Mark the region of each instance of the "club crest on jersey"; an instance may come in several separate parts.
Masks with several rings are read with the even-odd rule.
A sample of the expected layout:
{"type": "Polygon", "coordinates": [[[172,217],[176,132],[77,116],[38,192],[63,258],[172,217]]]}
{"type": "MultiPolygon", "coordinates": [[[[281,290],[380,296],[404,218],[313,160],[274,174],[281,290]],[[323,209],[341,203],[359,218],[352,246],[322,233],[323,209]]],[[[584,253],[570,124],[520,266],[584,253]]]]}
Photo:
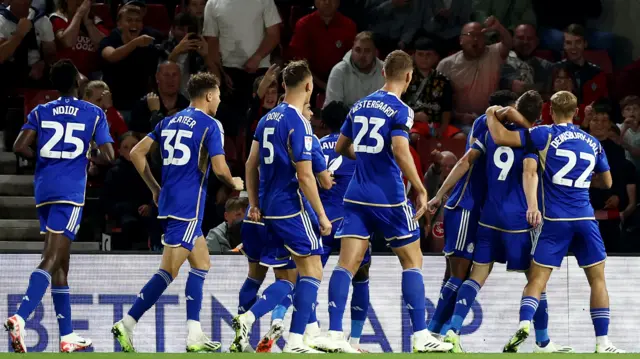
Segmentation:
{"type": "Polygon", "coordinates": [[[312,149],[313,142],[313,138],[310,136],[305,136],[305,148],[307,151],[311,151],[312,149]]]}

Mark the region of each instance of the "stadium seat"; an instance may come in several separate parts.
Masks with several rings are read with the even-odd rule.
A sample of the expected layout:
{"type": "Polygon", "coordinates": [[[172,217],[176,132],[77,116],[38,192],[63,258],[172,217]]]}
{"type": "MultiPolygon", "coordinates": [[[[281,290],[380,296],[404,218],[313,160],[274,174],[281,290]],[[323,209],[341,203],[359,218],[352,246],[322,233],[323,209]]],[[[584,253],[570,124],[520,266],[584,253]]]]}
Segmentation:
{"type": "Polygon", "coordinates": [[[111,29],[115,28],[115,24],[111,16],[110,12],[109,5],[104,3],[93,3],[92,6],[92,13],[104,21],[104,26],[111,30],[111,29]]]}
{"type": "Polygon", "coordinates": [[[542,49],[538,49],[534,52],[534,56],[553,62],[555,62],[555,56],[553,51],[551,50],[542,49]]]}
{"type": "Polygon", "coordinates": [[[28,114],[37,106],[48,102],[58,98],[60,94],[54,90],[47,90],[29,89],[24,92],[24,106],[25,119],[28,114]]]}
{"type": "Polygon", "coordinates": [[[584,55],[586,60],[600,66],[603,72],[610,75],[613,71],[613,67],[612,62],[606,50],[585,50],[584,55]]]}
{"type": "Polygon", "coordinates": [[[165,6],[160,4],[147,4],[147,11],[144,20],[144,24],[159,31],[165,35],[168,35],[171,25],[171,23],[168,12],[165,6]]]}

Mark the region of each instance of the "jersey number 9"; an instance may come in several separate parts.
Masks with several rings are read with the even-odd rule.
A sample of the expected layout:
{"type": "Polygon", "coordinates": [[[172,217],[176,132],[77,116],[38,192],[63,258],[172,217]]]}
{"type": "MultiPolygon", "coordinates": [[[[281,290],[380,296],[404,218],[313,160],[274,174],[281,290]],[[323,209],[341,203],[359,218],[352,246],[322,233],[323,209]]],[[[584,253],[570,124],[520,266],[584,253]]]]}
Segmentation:
{"type": "Polygon", "coordinates": [[[168,153],[167,157],[163,159],[163,165],[170,165],[181,166],[186,164],[189,162],[191,155],[190,147],[180,142],[184,138],[192,138],[192,132],[185,130],[161,130],[161,137],[165,137],[164,148],[168,153]],[[175,157],[175,150],[182,152],[182,156],[178,157],[175,157]],[[171,141],[175,136],[175,142],[172,146],[171,141]]]}
{"type": "Polygon", "coordinates": [[[367,118],[363,116],[354,116],[354,122],[362,124],[362,126],[355,138],[353,143],[355,152],[375,154],[380,153],[384,147],[384,139],[378,132],[385,123],[385,119],[375,117],[367,118]],[[360,144],[363,139],[368,133],[368,138],[375,140],[375,146],[369,146],[360,144]],[[369,132],[369,125],[373,126],[369,132]]]}
{"type": "Polygon", "coordinates": [[[514,153],[511,147],[498,147],[494,153],[493,159],[495,166],[501,170],[498,176],[498,181],[505,181],[514,163],[514,153]],[[506,154],[506,158],[503,162],[502,157],[503,154],[506,154]]]}
{"type": "Polygon", "coordinates": [[[54,132],[50,139],[44,144],[40,150],[40,156],[44,158],[59,159],[73,159],[81,155],[84,151],[85,144],[81,139],[73,136],[74,131],[85,131],[85,124],[79,123],[67,123],[66,128],[61,123],[53,121],[41,121],[41,128],[46,129],[53,129],[54,132]],[[75,146],[75,151],[56,151],[52,148],[57,145],[63,137],[64,135],[64,144],[71,144],[75,146]]]}

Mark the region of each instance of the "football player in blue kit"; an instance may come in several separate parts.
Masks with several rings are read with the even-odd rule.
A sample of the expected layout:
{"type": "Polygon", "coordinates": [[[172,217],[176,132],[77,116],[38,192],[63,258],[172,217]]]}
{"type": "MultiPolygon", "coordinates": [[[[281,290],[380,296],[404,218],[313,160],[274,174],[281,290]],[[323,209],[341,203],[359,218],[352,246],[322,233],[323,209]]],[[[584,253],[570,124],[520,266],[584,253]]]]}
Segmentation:
{"type": "Polygon", "coordinates": [[[16,313],[7,319],[4,326],[9,333],[13,350],[20,353],[26,352],[25,333],[25,321],[40,303],[50,284],[51,293],[60,331],[60,352],[70,352],[83,350],[91,346],[92,342],[73,332],[71,316],[70,293],[67,281],[70,257],[70,247],[79,229],[84,206],[89,152],[92,140],[97,144],[103,158],[112,162],[114,154],[107,121],[103,111],[90,103],[77,99],[79,72],[69,60],[61,60],[52,66],[50,76],[53,86],[62,95],[58,99],[37,107],[30,112],[14,144],[14,152],[26,158],[37,160],[34,179],[36,208],[40,222],[40,232],[46,236],[41,261],[36,270],[32,272],[27,290],[16,313]],[[35,141],[38,149],[34,152],[30,147],[35,141]]]}
{"type": "MultiPolygon", "coordinates": [[[[252,352],[248,337],[249,333],[244,331],[245,326],[241,322],[248,321],[252,323],[272,310],[272,322],[269,330],[260,341],[256,349],[257,352],[270,352],[273,345],[284,331],[283,319],[293,298],[292,293],[297,274],[295,264],[291,258],[279,258],[273,257],[276,253],[265,248],[268,243],[268,233],[264,223],[244,218],[241,232],[242,242],[242,253],[247,257],[249,264],[249,273],[239,293],[239,301],[238,316],[233,319],[233,326],[237,328],[234,340],[230,348],[230,352],[252,352]],[[276,281],[264,290],[261,296],[257,296],[258,291],[264,279],[269,268],[273,268],[276,281]]],[[[312,169],[318,181],[320,188],[330,189],[333,183],[333,178],[327,170],[326,161],[317,137],[313,135],[312,162],[312,169]]],[[[302,114],[308,122],[313,114],[308,103],[304,106],[302,114]]],[[[310,324],[315,323],[315,315],[311,315],[310,324]]],[[[308,333],[310,325],[308,324],[305,331],[305,337],[308,333]]],[[[259,198],[263,196],[259,192],[259,198]]]]}
{"type": "MultiPolygon", "coordinates": [[[[313,86],[312,76],[306,61],[289,62],[283,71],[283,80],[285,87],[285,100],[272,110],[259,122],[246,166],[247,188],[250,203],[249,218],[255,222],[263,221],[267,230],[267,243],[261,256],[261,261],[272,258],[279,260],[292,257],[299,275],[293,298],[294,309],[288,341],[283,351],[289,353],[318,353],[303,342],[303,335],[314,308],[322,275],[322,267],[320,256],[323,252],[321,235],[328,235],[331,231],[331,226],[319,197],[317,184],[312,165],[314,139],[310,123],[304,117],[301,112],[305,104],[309,102],[313,86]]],[[[246,337],[253,323],[250,315],[240,315],[241,320],[234,321],[234,329],[246,337]]],[[[282,291],[290,291],[290,283],[282,283],[282,291]]]]}
{"type": "Polygon", "coordinates": [[[178,274],[183,263],[188,260],[191,267],[185,289],[188,334],[186,348],[187,352],[211,352],[220,349],[220,343],[210,341],[201,329],[200,320],[204,281],[210,267],[209,253],[201,228],[209,166],[213,168],[214,174],[225,184],[235,190],[243,190],[243,181],[237,177],[232,177],[225,160],[223,145],[224,135],[221,123],[213,117],[220,102],[219,80],[211,73],[198,73],[190,77],[187,88],[191,102],[189,107],[159,122],[153,131],[131,150],[131,160],[151,191],[158,206],[159,214],[164,231],[163,241],[164,249],[160,268],[141,290],[135,302],[124,318],[113,325],[112,332],[124,352],[134,352],[133,332],[142,315],[152,307],[178,274]],[[162,152],[162,187],[155,181],[146,158],[154,142],[158,142],[162,152]]]}
{"type": "MultiPolygon", "coordinates": [[[[451,172],[452,179],[461,178],[480,156],[486,157],[485,164],[486,168],[487,194],[478,224],[472,270],[468,279],[461,285],[456,298],[454,310],[446,334],[445,341],[454,344],[453,352],[462,352],[459,335],[464,321],[481,288],[490,274],[494,262],[505,263],[508,271],[527,272],[530,267],[532,242],[537,233],[526,220],[527,205],[523,188],[523,172],[530,175],[529,168],[523,168],[524,159],[537,156],[535,149],[514,148],[497,146],[489,133],[485,132],[483,136],[476,139],[472,147],[461,162],[451,172]]],[[[510,120],[523,126],[516,131],[527,131],[540,116],[542,105],[542,97],[536,91],[528,91],[518,98],[514,108],[506,108],[496,115],[504,120],[510,120]]],[[[546,298],[544,304],[539,307],[534,317],[536,332],[536,342],[533,352],[546,353],[556,352],[561,353],[573,352],[572,348],[557,345],[550,341],[547,330],[548,322],[546,298]]],[[[508,126],[517,129],[514,124],[508,126]]]]}
{"type": "Polygon", "coordinates": [[[390,53],[385,59],[384,68],[385,83],[382,89],[356,102],[347,116],[336,144],[336,153],[356,161],[355,171],[344,196],[344,218],[335,236],[341,240],[340,257],[329,282],[329,331],[323,345],[325,351],[354,352],[353,348],[344,338],[342,323],[350,286],[369,247],[369,241],[373,232],[380,231],[400,261],[403,268],[402,279],[402,292],[413,326],[412,345],[414,352],[449,351],[453,346],[433,337],[426,328],[425,317],[425,292],[422,271],[422,253],[420,249],[420,235],[417,221],[425,212],[427,205],[427,193],[417,172],[409,148],[408,133],[413,124],[413,110],[400,100],[400,96],[405,92],[412,78],[413,66],[412,58],[404,52],[398,50],[390,53]],[[402,174],[407,177],[413,188],[417,192],[416,211],[407,203],[402,174]]]}
{"type": "Polygon", "coordinates": [[[589,199],[589,187],[610,188],[612,183],[608,162],[602,146],[597,139],[579,129],[572,122],[577,110],[577,98],[569,92],[561,90],[551,97],[551,108],[554,124],[532,128],[528,131],[509,131],[492,116],[497,108],[488,108],[488,128],[496,144],[501,146],[535,148],[539,153],[538,158],[526,158],[524,165],[531,178],[524,184],[527,203],[526,218],[530,225],[537,226],[544,220],[540,234],[533,246],[533,257],[527,284],[524,289],[521,302],[519,328],[504,348],[504,352],[514,352],[529,336],[532,321],[541,301],[543,292],[553,269],[559,267],[568,251],[572,251],[578,263],[584,270],[591,288],[590,311],[596,338],[595,353],[624,353],[608,340],[609,314],[609,301],[604,272],[606,254],[603,242],[589,199]],[[537,193],[537,177],[532,178],[540,162],[542,189],[542,214],[538,208],[537,193]]]}
{"type": "MultiPolygon", "coordinates": [[[[486,116],[482,115],[475,120],[466,143],[465,156],[457,162],[464,166],[468,166],[468,171],[458,167],[461,177],[449,175],[439,190],[429,202],[429,210],[432,214],[445,200],[444,211],[444,227],[445,245],[443,250],[445,254],[447,267],[445,271],[445,276],[436,309],[428,325],[429,330],[437,336],[447,333],[447,326],[454,309],[457,292],[469,273],[473,257],[478,221],[486,192],[485,159],[481,156],[476,163],[469,163],[469,152],[476,139],[484,136],[487,130],[486,123],[486,116]]],[[[489,100],[490,105],[510,106],[514,104],[516,99],[515,93],[505,90],[500,90],[492,94],[489,100]]]]}
{"type": "MultiPolygon", "coordinates": [[[[347,106],[340,102],[330,102],[322,111],[322,120],[325,127],[329,129],[330,134],[320,139],[323,153],[330,171],[334,175],[335,185],[329,190],[319,192],[328,217],[332,223],[332,234],[323,237],[324,253],[322,257],[323,268],[325,266],[331,253],[340,250],[340,240],[333,238],[344,217],[344,206],[343,199],[355,169],[355,161],[339,154],[335,150],[341,127],[350,110],[347,106]]],[[[360,351],[359,342],[366,319],[369,306],[369,269],[371,262],[370,252],[368,249],[361,264],[352,281],[353,293],[351,299],[351,330],[349,341],[354,351],[360,351]]],[[[311,346],[322,349],[323,344],[314,342],[318,340],[322,341],[325,337],[316,336],[311,338],[311,346]]]]}

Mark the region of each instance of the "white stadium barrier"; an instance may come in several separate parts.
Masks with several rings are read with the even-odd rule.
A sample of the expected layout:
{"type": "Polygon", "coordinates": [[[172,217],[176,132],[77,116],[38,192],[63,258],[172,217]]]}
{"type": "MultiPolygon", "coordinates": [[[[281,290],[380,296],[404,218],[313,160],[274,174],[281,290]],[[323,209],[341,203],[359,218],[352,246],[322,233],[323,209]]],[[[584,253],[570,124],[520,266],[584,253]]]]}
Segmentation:
{"type": "MultiPolygon", "coordinates": [[[[156,255],[96,255],[72,255],[69,283],[71,289],[74,327],[77,332],[93,340],[96,352],[111,352],[119,349],[112,339],[110,328],[113,322],[120,319],[135,299],[138,291],[158,268],[160,257],[156,255]]],[[[481,292],[463,328],[462,345],[469,352],[499,352],[517,327],[519,303],[525,280],[523,274],[506,272],[503,266],[497,265],[494,272],[481,292]]],[[[390,256],[374,256],[371,271],[371,305],[361,341],[364,349],[374,352],[409,352],[410,321],[401,299],[401,270],[397,258],[390,256]]],[[[592,352],[595,348],[594,335],[589,314],[589,288],[583,273],[573,257],[567,257],[560,270],[554,271],[548,289],[551,339],[558,343],[573,346],[578,352],[592,352]]],[[[223,342],[223,351],[227,349],[234,335],[229,322],[236,312],[238,292],[246,276],[246,260],[239,256],[212,256],[212,265],[205,284],[205,293],[201,317],[203,329],[213,339],[223,342]]],[[[140,321],[133,340],[139,352],[185,352],[186,318],[184,288],[189,267],[185,264],[180,274],[160,300],[140,321]]],[[[640,309],[636,287],[640,270],[640,257],[613,257],[608,260],[606,270],[611,301],[611,324],[609,335],[617,347],[630,351],[640,351],[640,344],[634,334],[640,329],[640,309]]],[[[21,299],[31,272],[39,262],[39,254],[0,254],[3,269],[0,273],[0,311],[5,314],[14,312],[21,299]]],[[[27,323],[27,345],[29,351],[58,351],[58,328],[50,295],[47,296],[27,323]]],[[[432,315],[438,296],[444,270],[444,259],[440,257],[425,257],[423,269],[426,288],[428,318],[432,315]]],[[[335,256],[327,263],[319,296],[318,316],[322,327],[328,323],[327,306],[328,281],[336,261],[335,256]]],[[[252,345],[268,328],[269,316],[253,328],[252,345]]],[[[344,324],[348,333],[350,312],[347,308],[344,324]]],[[[531,351],[532,339],[523,347],[523,351],[531,351]]],[[[273,281],[270,273],[262,288],[273,281]]],[[[0,351],[10,350],[7,341],[0,351]]],[[[285,321],[290,319],[290,310],[285,321]]]]}

